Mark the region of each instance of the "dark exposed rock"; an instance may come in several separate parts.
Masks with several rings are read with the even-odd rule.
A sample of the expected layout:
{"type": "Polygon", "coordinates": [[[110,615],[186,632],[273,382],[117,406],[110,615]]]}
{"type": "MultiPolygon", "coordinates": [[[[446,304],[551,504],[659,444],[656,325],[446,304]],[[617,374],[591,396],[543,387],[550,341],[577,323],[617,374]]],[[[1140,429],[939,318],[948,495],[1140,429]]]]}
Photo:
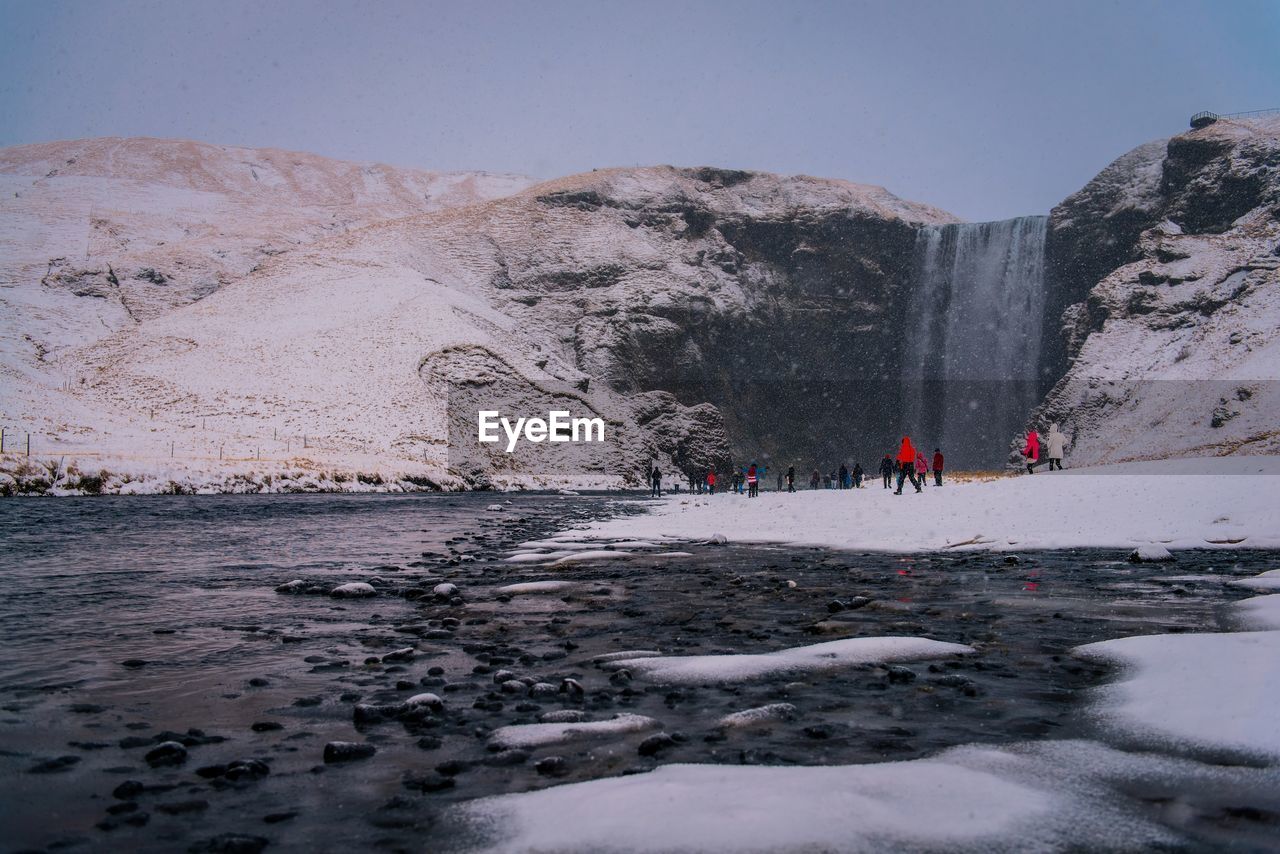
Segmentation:
{"type": "Polygon", "coordinates": [[[378,751],[374,745],[360,742],[350,742],[334,741],[326,744],[324,748],[323,757],[325,763],[337,763],[365,759],[373,756],[378,751]]]}
{"type": "Polygon", "coordinates": [[[254,835],[238,833],[224,833],[198,843],[194,844],[187,849],[192,854],[258,854],[268,846],[270,841],[266,838],[254,835]]]}
{"type": "Polygon", "coordinates": [[[158,767],[180,765],[186,761],[188,754],[187,748],[177,741],[165,741],[144,755],[145,761],[153,767],[158,767]]]}

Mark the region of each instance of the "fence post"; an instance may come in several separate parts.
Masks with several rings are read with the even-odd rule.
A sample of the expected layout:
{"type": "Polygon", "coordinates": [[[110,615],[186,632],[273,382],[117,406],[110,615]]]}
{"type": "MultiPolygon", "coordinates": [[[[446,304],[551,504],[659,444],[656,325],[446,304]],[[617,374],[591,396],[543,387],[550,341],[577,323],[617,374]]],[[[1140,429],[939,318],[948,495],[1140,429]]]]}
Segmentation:
{"type": "Polygon", "coordinates": [[[30,454],[30,435],[29,431],[26,435],[26,456],[29,460],[30,454]]]}
{"type": "Polygon", "coordinates": [[[223,448],[221,445],[219,448],[219,460],[221,461],[223,458],[223,448]]]}
{"type": "Polygon", "coordinates": [[[175,455],[175,443],[171,441],[171,457],[172,459],[175,455]]]}
{"type": "Polygon", "coordinates": [[[6,428],[0,427],[0,453],[3,453],[4,447],[4,440],[5,436],[6,428]]]}

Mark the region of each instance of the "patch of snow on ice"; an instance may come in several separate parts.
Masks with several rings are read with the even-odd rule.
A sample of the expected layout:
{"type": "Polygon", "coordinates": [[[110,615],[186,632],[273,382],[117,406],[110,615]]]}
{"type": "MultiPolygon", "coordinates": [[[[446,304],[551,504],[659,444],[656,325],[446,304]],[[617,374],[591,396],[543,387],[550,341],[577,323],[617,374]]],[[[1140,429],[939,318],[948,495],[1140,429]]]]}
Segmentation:
{"type": "Polygon", "coordinates": [[[780,720],[790,720],[796,715],[797,709],[792,703],[775,703],[748,709],[726,715],[719,719],[718,726],[732,728],[741,728],[753,726],[780,720]]]}
{"type": "Polygon", "coordinates": [[[576,588],[580,585],[577,582],[549,580],[509,584],[495,589],[495,593],[513,595],[527,595],[532,594],[555,593],[576,588]]]}
{"type": "Polygon", "coordinates": [[[659,722],[650,717],[623,712],[610,720],[591,722],[547,723],[514,725],[497,728],[490,736],[490,744],[506,749],[538,747],[588,737],[600,737],[642,731],[660,727],[659,722]]]}

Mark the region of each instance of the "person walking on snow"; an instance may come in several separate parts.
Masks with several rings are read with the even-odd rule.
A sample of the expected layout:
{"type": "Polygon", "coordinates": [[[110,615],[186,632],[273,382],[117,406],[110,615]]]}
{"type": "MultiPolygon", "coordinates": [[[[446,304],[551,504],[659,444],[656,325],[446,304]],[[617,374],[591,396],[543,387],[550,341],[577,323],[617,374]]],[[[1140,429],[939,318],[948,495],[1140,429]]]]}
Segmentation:
{"type": "Polygon", "coordinates": [[[756,463],[752,463],[749,467],[747,473],[747,477],[748,497],[758,497],[758,472],[756,463]]]}
{"type": "Polygon", "coordinates": [[[651,489],[651,497],[661,497],[661,472],[655,464],[650,473],[651,489]]]}
{"type": "Polygon", "coordinates": [[[1040,452],[1040,445],[1038,433],[1033,429],[1028,432],[1026,442],[1023,450],[1023,454],[1026,460],[1026,466],[1029,474],[1034,474],[1034,467],[1039,464],[1040,452]]]}
{"type": "Polygon", "coordinates": [[[935,477],[935,486],[942,486],[942,477],[944,465],[944,458],[939,448],[935,448],[932,461],[934,475],[935,477]]]}
{"type": "Polygon", "coordinates": [[[788,468],[786,475],[787,492],[795,493],[795,485],[794,487],[796,473],[794,465],[788,468]]]}
{"type": "Polygon", "coordinates": [[[897,457],[899,465],[897,483],[896,495],[901,495],[904,480],[909,479],[919,494],[922,490],[913,471],[916,452],[908,436],[904,436],[897,457]]]}
{"type": "Polygon", "coordinates": [[[839,489],[847,489],[849,482],[849,471],[846,465],[842,463],[839,469],[839,489]]]}
{"type": "Polygon", "coordinates": [[[915,470],[921,486],[927,483],[928,464],[922,452],[917,451],[915,462],[915,470]]]}
{"type": "Polygon", "coordinates": [[[811,475],[810,484],[811,489],[818,489],[821,479],[820,472],[816,469],[814,469],[811,475]]]}
{"type": "Polygon", "coordinates": [[[858,489],[862,488],[864,472],[859,462],[855,462],[855,466],[852,472],[853,488],[858,489]]]}
{"type": "Polygon", "coordinates": [[[1058,424],[1053,423],[1045,437],[1045,454],[1049,462],[1050,470],[1062,470],[1062,461],[1066,439],[1065,435],[1059,430],[1058,424]]]}
{"type": "Polygon", "coordinates": [[[894,470],[893,462],[890,455],[886,454],[881,463],[879,469],[882,476],[883,484],[883,488],[888,489],[892,488],[892,482],[894,470]]]}
{"type": "Polygon", "coordinates": [[[716,479],[716,474],[714,470],[709,470],[706,477],[706,480],[708,488],[708,494],[713,495],[715,494],[716,479]]]}

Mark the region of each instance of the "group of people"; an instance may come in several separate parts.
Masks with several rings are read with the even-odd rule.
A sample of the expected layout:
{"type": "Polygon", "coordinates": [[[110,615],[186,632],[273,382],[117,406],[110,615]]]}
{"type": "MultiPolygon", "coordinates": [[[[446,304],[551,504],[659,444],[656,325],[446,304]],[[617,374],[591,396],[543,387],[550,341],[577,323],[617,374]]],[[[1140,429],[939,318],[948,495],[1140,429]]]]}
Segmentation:
{"type": "Polygon", "coordinates": [[[934,476],[934,486],[943,486],[944,457],[939,448],[935,448],[931,461],[926,458],[923,452],[916,449],[909,437],[904,436],[896,457],[886,454],[879,465],[884,489],[892,488],[895,474],[897,480],[895,494],[901,496],[904,483],[909,479],[917,493],[922,492],[927,481],[931,463],[934,476]]]}
{"type": "MultiPolygon", "coordinates": [[[[908,436],[903,436],[897,455],[885,454],[879,465],[884,490],[896,487],[894,494],[901,495],[905,483],[909,481],[919,494],[933,473],[933,486],[942,486],[945,460],[940,448],[934,448],[931,459],[916,448],[908,436]]],[[[1055,422],[1043,439],[1035,429],[1029,431],[1022,451],[1028,473],[1034,474],[1035,468],[1047,461],[1051,470],[1061,470],[1066,438],[1055,422]]],[[[838,471],[824,475],[815,467],[809,477],[809,489],[829,488],[840,489],[863,488],[865,473],[859,461],[850,469],[842,462],[838,471]]],[[[754,462],[732,472],[728,488],[732,492],[758,498],[760,483],[768,469],[754,462]]],[[[716,494],[717,474],[713,468],[703,475],[687,471],[690,492],[716,494]]],[[[796,466],[790,466],[784,474],[778,473],[776,487],[779,491],[796,492],[796,466]]],[[[655,464],[649,473],[652,497],[661,497],[661,472],[655,464]]]]}

